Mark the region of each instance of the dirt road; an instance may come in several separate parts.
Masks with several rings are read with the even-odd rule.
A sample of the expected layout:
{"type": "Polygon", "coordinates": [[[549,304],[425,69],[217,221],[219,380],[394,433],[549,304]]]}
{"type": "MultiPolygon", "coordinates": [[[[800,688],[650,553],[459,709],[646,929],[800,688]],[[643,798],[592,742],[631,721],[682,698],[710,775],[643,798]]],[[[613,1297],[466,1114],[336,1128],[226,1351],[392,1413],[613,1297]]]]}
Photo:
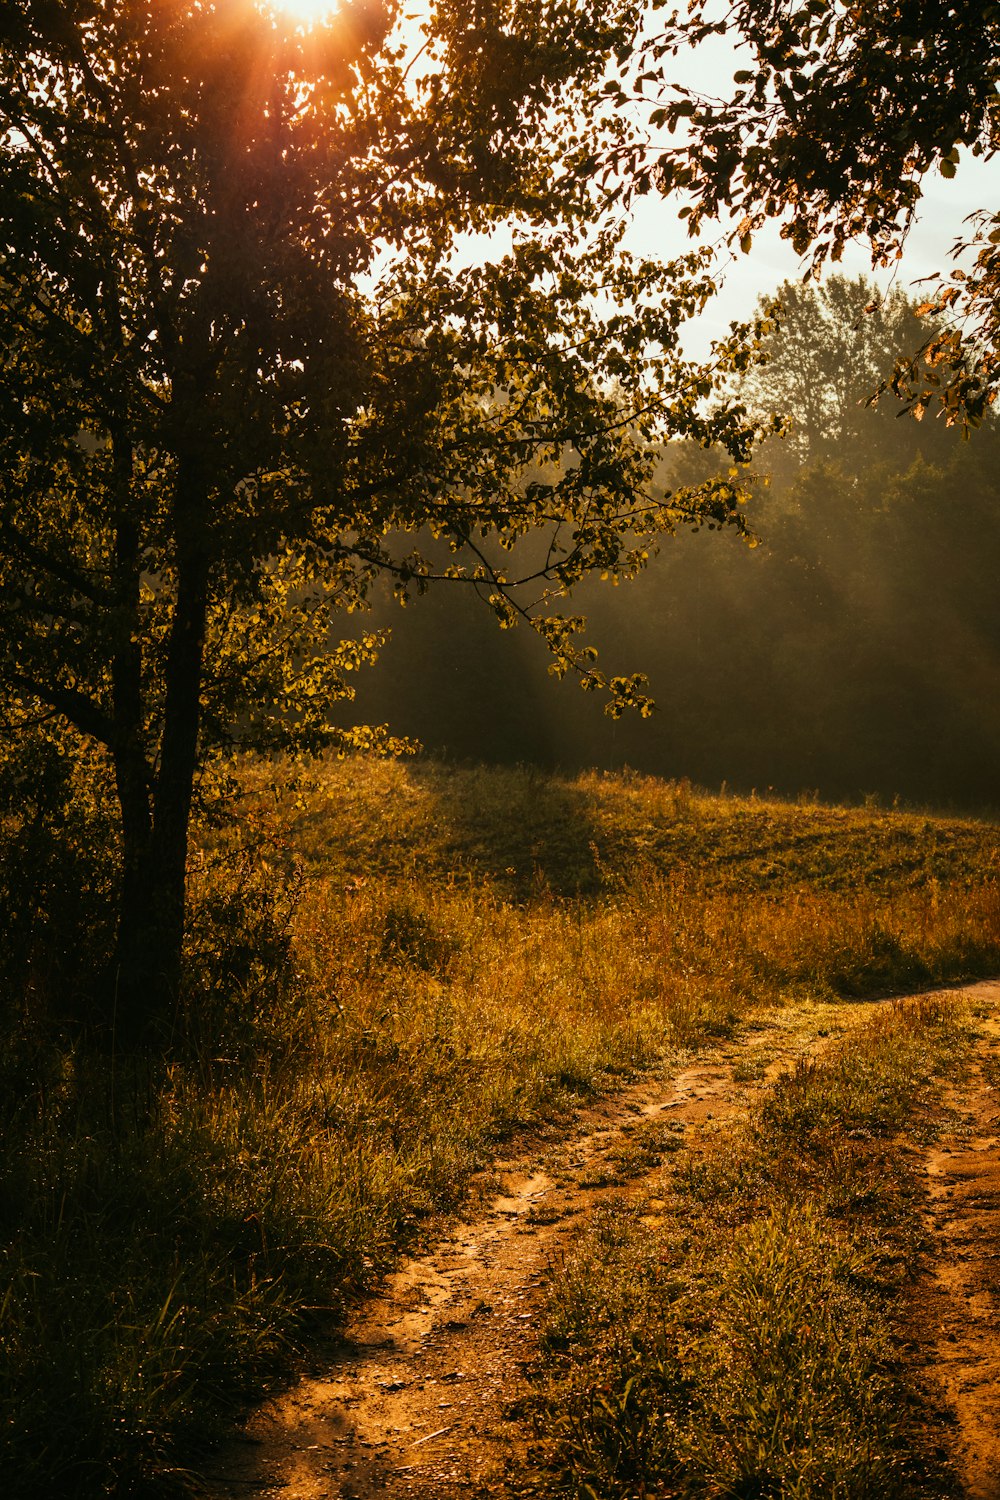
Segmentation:
{"type": "Polygon", "coordinates": [[[378,1498],[525,1494],[521,1463],[525,1438],[507,1412],[536,1347],[536,1322],[547,1279],[557,1273],[568,1240],[596,1204],[618,1192],[642,1193],[658,1169],[657,1160],[634,1151],[633,1143],[644,1122],[657,1121],[678,1137],[690,1126],[725,1120],[742,1110],[768,1079],[870,1015],[870,1003],[780,1011],[757,1022],[740,1043],[704,1053],[660,1078],[645,1081],[580,1112],[568,1132],[524,1157],[495,1164],[505,1188],[480,1215],[454,1227],[428,1254],[406,1261],[376,1296],[360,1306],[322,1368],[255,1414],[243,1439],[221,1456],[212,1493],[219,1500],[374,1500],[378,1498]],[[757,1076],[752,1083],[734,1081],[734,1072],[757,1076]]]}
{"type": "Polygon", "coordinates": [[[916,1300],[921,1315],[915,1338],[926,1380],[940,1388],[956,1420],[955,1462],[968,1500],[1000,1500],[1000,984],[974,986],[991,1012],[977,1019],[979,1037],[968,1079],[950,1093],[955,1122],[925,1153],[929,1195],[925,1222],[936,1249],[933,1264],[916,1300]]]}
{"type": "MultiPolygon", "coordinates": [[[[455,1227],[426,1254],[406,1261],[377,1294],[360,1306],[318,1369],[254,1415],[242,1439],[220,1456],[212,1500],[448,1500],[468,1496],[497,1499],[532,1493],[523,1461],[526,1439],[515,1418],[519,1382],[537,1347],[537,1323],[546,1284],[558,1271],[568,1240],[597,1204],[616,1193],[643,1194],[654,1185],[659,1161],[635,1143],[653,1138],[678,1139],[691,1127],[711,1129],[736,1117],[771,1080],[799,1057],[817,1052],[872,1014],[871,1002],[790,1009],[760,1018],[739,1041],[679,1063],[675,1072],[636,1085],[581,1112],[567,1131],[519,1158],[497,1163],[504,1190],[480,1213],[455,1227]]],[[[985,1017],[972,1080],[963,1091],[955,1131],[928,1149],[929,1227],[943,1250],[927,1288],[927,1313],[914,1337],[915,1356],[930,1381],[942,1382],[959,1421],[957,1448],[970,1500],[1000,1500],[1000,1341],[996,1337],[1000,1268],[1000,1172],[996,1155],[993,1049],[999,1046],[1000,984],[981,984],[965,991],[985,1017]]]]}

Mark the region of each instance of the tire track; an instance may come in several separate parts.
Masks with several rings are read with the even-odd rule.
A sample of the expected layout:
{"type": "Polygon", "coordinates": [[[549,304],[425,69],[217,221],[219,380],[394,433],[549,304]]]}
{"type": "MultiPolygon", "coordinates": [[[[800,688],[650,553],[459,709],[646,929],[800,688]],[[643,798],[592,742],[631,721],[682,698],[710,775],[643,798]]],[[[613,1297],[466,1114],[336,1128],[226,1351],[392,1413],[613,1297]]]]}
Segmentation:
{"type": "Polygon", "coordinates": [[[955,1463],[967,1500],[1000,1500],[1000,1014],[1000,983],[984,983],[965,990],[967,998],[992,1012],[977,1022],[978,1037],[968,1076],[961,1087],[952,1090],[948,1101],[955,1121],[925,1153],[928,1200],[924,1222],[934,1245],[934,1262],[915,1299],[920,1321],[915,1333],[919,1362],[927,1385],[940,1389],[956,1421],[955,1463]]]}

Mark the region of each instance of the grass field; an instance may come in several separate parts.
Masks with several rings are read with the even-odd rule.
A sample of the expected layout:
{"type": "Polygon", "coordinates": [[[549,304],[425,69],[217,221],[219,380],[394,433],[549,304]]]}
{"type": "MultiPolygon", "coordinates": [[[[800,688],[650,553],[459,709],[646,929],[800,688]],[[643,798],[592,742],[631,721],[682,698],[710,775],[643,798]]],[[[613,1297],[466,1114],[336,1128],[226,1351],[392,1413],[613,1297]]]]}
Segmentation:
{"type": "Polygon", "coordinates": [[[628,777],[547,778],[529,771],[448,770],[430,763],[320,765],[296,794],[282,763],[238,767],[241,794],[226,825],[205,830],[193,860],[188,982],[167,1067],[95,1056],[71,1033],[17,1009],[3,1045],[0,1228],[4,1269],[0,1410],[11,1496],[84,1496],[183,1487],[217,1425],[286,1369],[319,1317],[336,1312],[467,1195],[477,1173],[513,1132],[715,1036],[736,1034],[750,1011],[802,998],[885,994],[1000,971],[999,828],[989,822],[702,795],[688,787],[628,777]]]}

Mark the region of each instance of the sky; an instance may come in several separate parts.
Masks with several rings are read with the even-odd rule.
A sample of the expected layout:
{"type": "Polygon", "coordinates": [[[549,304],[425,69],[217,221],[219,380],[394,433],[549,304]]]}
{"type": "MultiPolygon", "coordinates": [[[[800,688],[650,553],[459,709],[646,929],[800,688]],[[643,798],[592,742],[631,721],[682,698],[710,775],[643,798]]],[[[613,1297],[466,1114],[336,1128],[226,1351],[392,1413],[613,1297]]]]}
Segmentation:
{"type": "MultiPolygon", "coordinates": [[[[916,298],[925,295],[918,282],[949,266],[952,245],[963,232],[963,221],[973,210],[1000,206],[1000,161],[985,163],[970,158],[961,164],[955,178],[947,180],[934,173],[926,177],[920,214],[907,242],[904,258],[892,272],[872,269],[870,252],[864,244],[850,247],[839,264],[830,269],[851,276],[864,274],[886,289],[892,283],[916,298]]],[[[707,352],[712,340],[727,332],[730,322],[750,316],[759,296],[773,292],[783,280],[802,278],[806,265],[779,235],[777,223],[770,223],[755,235],[750,255],[738,254],[726,270],[723,287],[685,337],[685,350],[696,358],[707,352]]],[[[649,197],[640,203],[626,242],[634,251],[666,258],[691,246],[682,221],[677,219],[678,201],[649,197]]]]}

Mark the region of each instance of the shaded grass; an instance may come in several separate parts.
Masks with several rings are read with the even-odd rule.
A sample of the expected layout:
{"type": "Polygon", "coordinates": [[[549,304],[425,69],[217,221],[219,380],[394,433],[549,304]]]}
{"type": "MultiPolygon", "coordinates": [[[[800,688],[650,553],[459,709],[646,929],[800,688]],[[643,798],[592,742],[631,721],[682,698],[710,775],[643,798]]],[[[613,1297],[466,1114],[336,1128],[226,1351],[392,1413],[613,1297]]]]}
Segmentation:
{"type": "Polygon", "coordinates": [[[908,1382],[896,1345],[896,1310],[919,1265],[921,1191],[906,1143],[935,1129],[943,1078],[959,1069],[968,1040],[961,1008],[944,998],[893,1004],[822,1060],[801,1063],[777,1083],[746,1123],[712,1133],[672,1162],[653,1204],[619,1204],[598,1215],[553,1283],[534,1418],[552,1487],[562,1493],[593,1497],[795,1497],[801,1500],[947,1496],[956,1488],[935,1444],[934,1417],[908,1382]]]}
{"type": "MultiPolygon", "coordinates": [[[[708,1037],[731,1034],[752,1008],[797,999],[875,993],[1000,969],[1000,904],[992,876],[998,838],[990,825],[720,800],[647,781],[581,778],[569,784],[524,772],[449,772],[430,766],[325,766],[298,808],[287,791],[288,766],[247,766],[240,825],[208,835],[193,862],[188,974],[170,1063],[127,1064],[90,1053],[77,1035],[43,1028],[27,1007],[14,1013],[0,1053],[0,1251],[8,1293],[0,1306],[1,1465],[15,1497],[117,1495],[183,1487],[218,1425],[292,1362],[322,1316],[333,1315],[463,1200],[503,1139],[708,1037]]],[[[624,1173],[674,1143],[638,1139],[624,1173]]],[[[57,1011],[57,996],[32,993],[32,1002],[57,1011]]],[[[737,1221],[747,1186],[730,1195],[737,1221]]]]}

